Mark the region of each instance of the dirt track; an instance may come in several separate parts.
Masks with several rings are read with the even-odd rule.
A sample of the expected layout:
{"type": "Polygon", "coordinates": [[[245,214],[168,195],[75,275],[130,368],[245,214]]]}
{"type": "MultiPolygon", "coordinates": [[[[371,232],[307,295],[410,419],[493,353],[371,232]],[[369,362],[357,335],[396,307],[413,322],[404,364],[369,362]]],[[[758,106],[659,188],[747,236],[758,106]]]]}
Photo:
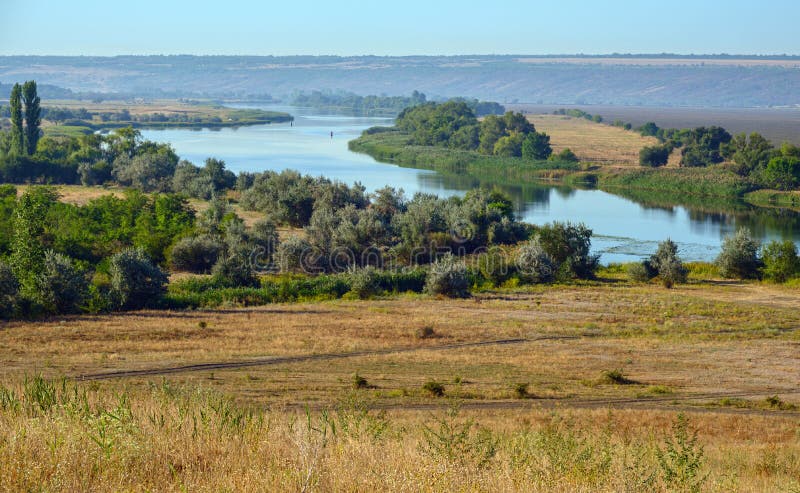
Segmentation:
{"type": "MultiPolygon", "coordinates": [[[[711,407],[687,404],[686,401],[702,401],[725,398],[765,397],[776,393],[771,388],[756,392],[725,392],[690,394],[676,394],[659,397],[589,399],[532,398],[523,400],[463,401],[458,404],[461,408],[471,410],[507,410],[531,408],[556,409],[599,409],[606,408],[623,409],[679,411],[693,413],[713,413],[792,417],[800,417],[800,411],[783,411],[763,409],[711,407]]],[[[404,353],[420,351],[440,351],[485,346],[520,344],[545,340],[559,340],[578,339],[578,336],[540,336],[540,337],[493,340],[465,343],[457,343],[432,346],[409,346],[376,350],[315,354],[222,362],[216,362],[179,366],[117,371],[82,375],[72,377],[78,381],[106,380],[124,378],[157,376],[180,373],[214,370],[223,370],[311,361],[328,360],[404,353]]],[[[425,404],[405,404],[373,405],[376,410],[436,411],[450,406],[450,402],[425,404]]],[[[289,405],[289,408],[304,409],[308,407],[316,409],[324,406],[289,405]]],[[[800,389],[792,391],[780,390],[781,394],[800,394],[800,389]]]]}

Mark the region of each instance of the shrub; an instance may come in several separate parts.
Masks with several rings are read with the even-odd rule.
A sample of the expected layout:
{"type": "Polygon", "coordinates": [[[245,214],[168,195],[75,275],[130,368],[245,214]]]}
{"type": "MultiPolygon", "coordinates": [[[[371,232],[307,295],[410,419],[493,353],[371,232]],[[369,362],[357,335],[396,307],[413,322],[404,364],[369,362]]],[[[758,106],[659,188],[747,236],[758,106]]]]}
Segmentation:
{"type": "Polygon", "coordinates": [[[353,270],[349,273],[349,277],[351,288],[351,293],[361,299],[367,299],[373,296],[380,294],[382,290],[380,284],[379,273],[372,265],[367,267],[353,270]]]}
{"type": "Polygon", "coordinates": [[[432,396],[437,397],[442,397],[445,393],[445,389],[444,385],[434,380],[430,380],[423,385],[423,390],[429,392],[432,396]]]}
{"type": "Polygon", "coordinates": [[[605,370],[601,373],[600,382],[605,384],[618,385],[626,385],[631,384],[636,382],[627,378],[621,369],[615,369],[613,370],[605,370]]]}
{"type": "Polygon", "coordinates": [[[685,283],[687,278],[687,271],[677,253],[678,249],[676,244],[668,238],[659,244],[658,248],[655,254],[650,257],[649,266],[657,273],[665,287],[670,288],[677,283],[685,283]]]}
{"type": "Polygon", "coordinates": [[[498,286],[507,280],[511,274],[511,266],[504,252],[498,248],[492,248],[480,256],[478,262],[478,268],[482,276],[496,286],[498,286]]]}
{"type": "Polygon", "coordinates": [[[218,285],[226,287],[258,287],[259,281],[254,273],[249,260],[243,253],[237,253],[232,255],[221,257],[217,262],[212,269],[212,276],[218,285]]]}
{"type": "Polygon", "coordinates": [[[763,267],[762,271],[764,278],[775,282],[782,283],[795,276],[800,274],[800,258],[798,258],[797,247],[791,240],[780,241],[773,241],[763,247],[762,252],[762,257],[763,267]]]}
{"type": "Polygon", "coordinates": [[[732,236],[727,236],[723,241],[721,251],[715,262],[719,269],[721,275],[726,278],[734,278],[745,279],[756,278],[759,273],[760,262],[757,256],[759,245],[758,241],[753,239],[747,229],[741,228],[732,236]]]}
{"type": "Polygon", "coordinates": [[[525,399],[531,396],[530,395],[528,389],[530,384],[524,383],[518,383],[513,386],[514,397],[518,399],[525,399]]]}
{"type": "Polygon", "coordinates": [[[630,280],[636,282],[649,282],[655,275],[650,267],[648,260],[643,262],[633,263],[627,265],[626,268],[627,275],[630,280]]]}
{"type": "Polygon", "coordinates": [[[310,269],[314,264],[312,256],[312,248],[309,242],[298,236],[292,236],[287,239],[278,245],[275,254],[275,260],[282,272],[304,272],[308,273],[310,269]]]}
{"type": "Polygon", "coordinates": [[[545,283],[553,281],[558,267],[556,263],[553,259],[544,249],[541,244],[538,236],[524,244],[519,248],[516,259],[516,265],[519,276],[523,281],[533,283],[545,283]]]}
{"type": "Polygon", "coordinates": [[[111,279],[111,292],[119,306],[124,309],[133,309],[140,308],[155,302],[165,293],[168,276],[156,265],[151,260],[142,249],[128,249],[111,256],[109,263],[109,272],[111,279]]]}
{"type": "Polygon", "coordinates": [[[563,223],[555,222],[550,225],[546,225],[540,228],[538,236],[541,245],[544,250],[554,261],[559,266],[558,277],[567,278],[592,279],[599,263],[599,256],[590,254],[592,230],[581,224],[563,223]]]}
{"type": "Polygon", "coordinates": [[[463,261],[457,260],[451,253],[435,261],[431,266],[426,281],[425,289],[429,294],[440,295],[456,298],[464,298],[469,297],[469,279],[466,267],[463,261]]]}
{"type": "Polygon", "coordinates": [[[189,237],[179,240],[172,248],[170,258],[172,267],[177,270],[198,273],[207,273],[217,261],[224,247],[220,240],[208,235],[200,235],[202,236],[189,237]]]}
{"type": "Polygon", "coordinates": [[[701,474],[705,464],[704,448],[698,442],[697,431],[690,432],[687,418],[683,414],[679,414],[672,428],[673,432],[671,437],[665,437],[665,446],[663,450],[659,447],[656,451],[662,481],[669,491],[683,491],[690,492],[701,491],[708,476],[701,474]]]}
{"type": "Polygon", "coordinates": [[[416,330],[415,337],[419,339],[427,339],[436,337],[436,333],[433,327],[429,326],[425,326],[416,330]]]}
{"type": "Polygon", "coordinates": [[[19,283],[10,267],[5,263],[0,260],[0,318],[11,318],[14,314],[19,293],[19,283]]]}
{"type": "Polygon", "coordinates": [[[352,378],[352,385],[354,389],[364,389],[369,388],[368,380],[357,373],[355,373],[352,378]]]}
{"type": "Polygon", "coordinates": [[[659,167],[667,164],[671,150],[669,146],[649,146],[641,149],[639,155],[639,162],[641,166],[655,167],[659,167]]]}
{"type": "Polygon", "coordinates": [[[88,295],[88,283],[83,271],[77,268],[69,257],[52,251],[46,251],[42,272],[38,274],[35,281],[36,291],[34,295],[34,301],[39,304],[49,313],[74,313],[79,311],[81,305],[88,295]]]}

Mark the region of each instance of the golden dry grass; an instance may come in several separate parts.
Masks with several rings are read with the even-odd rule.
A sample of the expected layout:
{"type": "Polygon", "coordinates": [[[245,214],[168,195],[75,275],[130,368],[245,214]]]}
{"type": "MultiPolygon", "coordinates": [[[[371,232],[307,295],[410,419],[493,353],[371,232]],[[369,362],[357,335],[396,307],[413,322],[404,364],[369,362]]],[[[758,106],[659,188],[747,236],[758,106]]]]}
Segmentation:
{"type": "Polygon", "coordinates": [[[799,290],[761,284],[700,281],[674,289],[610,282],[535,288],[527,291],[483,293],[470,300],[447,300],[418,296],[366,301],[339,301],[186,312],[140,312],[9,323],[0,327],[0,386],[13,390],[21,403],[14,411],[0,402],[0,473],[6,489],[169,491],[376,491],[672,491],[657,459],[679,411],[687,413],[704,451],[701,491],[788,491],[799,486],[800,445],[797,383],[800,379],[799,290]],[[384,350],[394,348],[418,348],[411,351],[160,375],[77,383],[89,405],[75,405],[71,397],[45,411],[26,401],[25,379],[40,373],[47,377],[269,357],[384,350]],[[461,410],[451,424],[474,420],[490,434],[479,435],[475,427],[453,457],[430,453],[431,438],[422,425],[440,431],[450,397],[459,399],[461,410]],[[450,343],[544,336],[576,337],[442,350],[435,347],[450,343]],[[613,386],[600,380],[602,371],[620,368],[634,384],[613,386]],[[479,465],[480,436],[492,437],[497,451],[486,464],[479,465]],[[432,397],[421,388],[431,378],[445,384],[446,399],[432,397]],[[515,383],[528,383],[529,399],[516,399],[512,388],[515,383]],[[735,393],[749,405],[728,406],[720,398],[735,393]],[[352,391],[352,374],[367,378],[368,388],[352,391]],[[764,397],[778,395],[787,411],[769,406],[764,397]],[[433,326],[434,338],[418,338],[417,329],[433,326]],[[387,432],[377,438],[371,425],[383,422],[387,432]],[[308,428],[303,408],[312,405],[312,428],[308,428]],[[337,409],[324,421],[318,409],[337,409]],[[387,408],[386,423],[378,411],[367,408],[387,408]],[[654,483],[644,486],[642,480],[652,475],[654,483]]]}
{"type": "Polygon", "coordinates": [[[561,115],[552,115],[530,114],[526,117],[533,123],[538,131],[547,133],[551,138],[551,144],[555,154],[566,148],[571,149],[579,158],[583,162],[628,167],[639,166],[639,152],[642,147],[655,145],[659,143],[654,137],[643,137],[637,133],[603,123],[597,123],[581,118],[577,118],[561,115]]]}

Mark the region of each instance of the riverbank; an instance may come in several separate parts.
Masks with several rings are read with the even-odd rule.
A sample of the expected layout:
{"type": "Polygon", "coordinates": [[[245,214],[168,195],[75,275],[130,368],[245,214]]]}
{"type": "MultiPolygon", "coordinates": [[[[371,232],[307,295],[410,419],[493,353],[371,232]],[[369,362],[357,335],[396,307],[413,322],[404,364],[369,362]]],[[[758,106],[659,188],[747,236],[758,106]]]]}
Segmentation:
{"type": "Polygon", "coordinates": [[[622,190],[651,191],[661,194],[673,194],[677,197],[694,196],[733,199],[747,198],[748,202],[757,205],[779,204],[789,206],[800,201],[800,195],[763,190],[754,193],[756,184],[720,166],[701,168],[682,168],[676,167],[652,168],[609,166],[553,161],[534,161],[511,157],[486,156],[477,152],[439,147],[407,145],[407,135],[393,130],[367,132],[349,143],[350,150],[367,154],[377,160],[405,166],[419,167],[443,172],[469,174],[479,179],[483,178],[495,180],[499,177],[508,182],[545,181],[576,185],[593,186],[611,193],[618,193],[622,190]]]}
{"type": "Polygon", "coordinates": [[[289,122],[295,119],[290,113],[250,108],[233,108],[208,102],[202,103],[167,100],[160,100],[151,102],[114,102],[92,103],[84,101],[54,101],[52,105],[46,108],[43,129],[47,136],[74,136],[104,130],[127,127],[145,129],[215,129],[289,122]]]}

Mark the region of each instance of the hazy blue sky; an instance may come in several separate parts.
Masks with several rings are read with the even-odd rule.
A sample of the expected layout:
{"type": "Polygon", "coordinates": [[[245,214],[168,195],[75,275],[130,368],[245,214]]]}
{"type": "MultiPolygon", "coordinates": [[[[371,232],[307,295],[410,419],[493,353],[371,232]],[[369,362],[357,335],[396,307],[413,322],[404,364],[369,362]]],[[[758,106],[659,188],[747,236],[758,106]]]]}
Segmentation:
{"type": "Polygon", "coordinates": [[[795,31],[800,14],[800,0],[671,0],[666,2],[621,0],[479,1],[424,0],[366,1],[271,1],[137,0],[125,2],[90,0],[1,0],[0,54],[112,55],[117,54],[336,54],[340,55],[613,53],[703,53],[800,54],[800,40],[795,31]]]}

